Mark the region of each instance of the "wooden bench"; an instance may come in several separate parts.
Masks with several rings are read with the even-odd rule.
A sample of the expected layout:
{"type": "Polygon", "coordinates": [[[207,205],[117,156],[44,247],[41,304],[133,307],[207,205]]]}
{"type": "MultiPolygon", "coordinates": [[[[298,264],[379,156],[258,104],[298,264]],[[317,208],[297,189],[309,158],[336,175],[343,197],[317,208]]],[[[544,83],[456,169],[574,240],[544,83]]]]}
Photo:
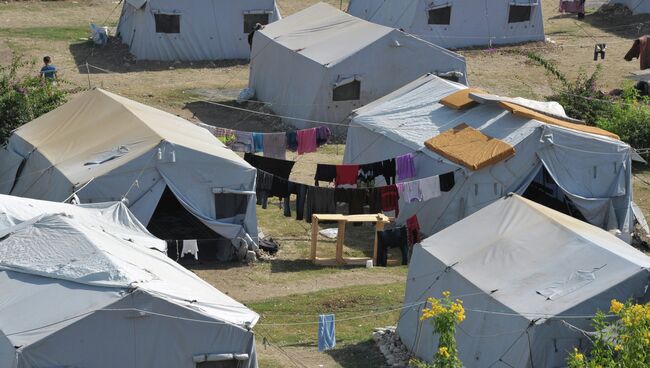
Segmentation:
{"type": "Polygon", "coordinates": [[[378,243],[377,231],[383,231],[385,225],[391,222],[391,219],[383,214],[352,215],[330,214],[313,214],[312,219],[311,253],[310,258],[315,264],[326,265],[365,265],[368,260],[373,260],[373,265],[377,265],[378,243]],[[375,223],[375,234],[373,256],[372,258],[364,257],[343,258],[343,246],[345,235],[346,223],[375,223]],[[321,258],[317,257],[317,252],[319,225],[320,221],[334,221],[338,223],[338,231],[336,243],[336,258],[321,258]]]}

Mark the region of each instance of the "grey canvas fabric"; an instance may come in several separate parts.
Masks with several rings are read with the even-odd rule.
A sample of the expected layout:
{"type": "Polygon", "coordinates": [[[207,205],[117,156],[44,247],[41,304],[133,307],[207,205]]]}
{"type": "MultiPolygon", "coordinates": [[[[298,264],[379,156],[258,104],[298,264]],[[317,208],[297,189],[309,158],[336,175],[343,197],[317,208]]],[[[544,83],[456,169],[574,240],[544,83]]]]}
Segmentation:
{"type": "Polygon", "coordinates": [[[452,299],[462,299],[467,318],[459,325],[456,335],[460,357],[466,367],[508,366],[519,367],[564,367],[566,355],[576,347],[588,348],[589,342],[578,328],[592,332],[590,317],[601,311],[608,311],[611,299],[628,300],[644,303],[650,300],[650,258],[606,231],[513,194],[498,200],[472,215],[426,239],[414,248],[408,276],[404,304],[408,307],[400,317],[398,332],[403,342],[416,356],[430,361],[438,346],[430,324],[418,320],[427,297],[441,297],[442,291],[450,291],[452,299]]]}

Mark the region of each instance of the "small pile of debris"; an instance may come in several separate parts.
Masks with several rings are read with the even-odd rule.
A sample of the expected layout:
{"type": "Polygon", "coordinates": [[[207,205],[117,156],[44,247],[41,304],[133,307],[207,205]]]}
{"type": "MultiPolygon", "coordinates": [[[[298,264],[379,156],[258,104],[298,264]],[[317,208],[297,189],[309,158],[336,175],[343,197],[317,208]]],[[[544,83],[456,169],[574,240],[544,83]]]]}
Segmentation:
{"type": "Polygon", "coordinates": [[[402,343],[400,338],[396,331],[396,326],[388,326],[381,328],[376,328],[373,333],[373,339],[382,353],[386,360],[386,365],[390,367],[409,367],[409,362],[411,359],[411,355],[406,346],[402,343]]]}
{"type": "Polygon", "coordinates": [[[596,14],[600,16],[609,17],[611,18],[628,17],[633,15],[632,11],[626,6],[622,4],[604,4],[597,10],[596,14]]]}

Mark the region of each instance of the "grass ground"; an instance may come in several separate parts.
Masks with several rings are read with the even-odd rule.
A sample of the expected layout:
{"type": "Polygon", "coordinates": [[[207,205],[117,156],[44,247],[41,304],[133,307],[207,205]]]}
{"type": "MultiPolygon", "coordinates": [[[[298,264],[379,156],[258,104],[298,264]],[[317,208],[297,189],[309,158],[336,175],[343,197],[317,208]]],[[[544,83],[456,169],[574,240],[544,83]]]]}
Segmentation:
{"type": "MultiPolygon", "coordinates": [[[[276,258],[248,266],[238,264],[198,265],[191,267],[194,272],[228,294],[245,303],[263,315],[257,330],[260,366],[269,368],[293,366],[326,367],[380,367],[378,352],[369,340],[372,328],[396,323],[397,313],[388,313],[362,319],[345,321],[337,325],[339,346],[327,354],[318,353],[315,346],[315,325],[273,326],[274,323],[299,322],[315,322],[317,313],[335,311],[338,319],[384,309],[401,303],[406,267],[379,269],[317,267],[308,262],[309,232],[308,224],[283,217],[277,203],[272,201],[266,210],[259,209],[259,225],[263,232],[279,240],[282,246],[276,258]],[[272,343],[264,345],[264,336],[272,343]]],[[[63,78],[75,87],[99,86],[190,119],[246,130],[268,131],[278,127],[277,122],[196,101],[197,95],[228,101],[248,82],[248,64],[242,61],[186,63],[136,62],[118,41],[98,49],[85,40],[90,22],[115,26],[120,8],[111,0],[81,0],[76,1],[28,1],[0,3],[0,64],[6,64],[15,53],[39,60],[44,55],[51,55],[63,78]],[[85,61],[98,68],[86,69],[85,61]]],[[[570,76],[602,66],[601,88],[605,90],[620,87],[626,74],[638,68],[638,62],[626,62],[621,59],[636,36],[650,32],[649,16],[612,17],[589,14],[584,21],[556,13],[557,1],[543,1],[546,34],[552,42],[505,47],[494,50],[473,49],[459,51],[467,60],[471,85],[504,95],[540,98],[551,93],[554,81],[528,61],[520,52],[535,51],[556,62],[559,68],[570,76]],[[604,61],[593,62],[593,47],[596,42],[608,44],[607,57],[604,61]]],[[[344,146],[331,145],[315,154],[299,157],[292,180],[308,183],[317,163],[341,163],[344,146]]],[[[350,228],[347,238],[346,255],[361,255],[370,252],[371,229],[350,228]]],[[[635,199],[644,210],[650,209],[650,186],[639,179],[634,181],[635,199]]],[[[319,0],[277,0],[284,16],[289,15],[319,0]]],[[[650,172],[641,167],[635,174],[650,184],[650,172]]],[[[322,239],[324,253],[333,254],[333,242],[322,239]]],[[[346,7],[347,1],[328,0],[331,5],[346,7]]]]}

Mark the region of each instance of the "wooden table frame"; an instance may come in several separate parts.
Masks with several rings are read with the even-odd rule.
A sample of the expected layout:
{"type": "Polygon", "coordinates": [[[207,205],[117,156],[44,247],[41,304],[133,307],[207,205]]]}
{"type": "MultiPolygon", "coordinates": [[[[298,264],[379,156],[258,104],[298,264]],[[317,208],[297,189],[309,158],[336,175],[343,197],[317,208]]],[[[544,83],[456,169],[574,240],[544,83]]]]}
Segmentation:
{"type": "Polygon", "coordinates": [[[365,265],[367,261],[372,259],[375,266],[377,264],[378,246],[378,242],[377,231],[383,231],[385,225],[391,222],[391,219],[383,214],[353,215],[329,214],[313,214],[312,219],[312,226],[311,249],[310,259],[316,264],[327,265],[365,265]],[[343,258],[343,244],[344,242],[346,223],[363,223],[375,223],[375,234],[373,256],[372,258],[365,257],[343,258]],[[336,256],[334,259],[330,258],[321,258],[317,257],[317,248],[319,228],[319,221],[336,221],[338,224],[338,232],[336,244],[336,256]]]}

